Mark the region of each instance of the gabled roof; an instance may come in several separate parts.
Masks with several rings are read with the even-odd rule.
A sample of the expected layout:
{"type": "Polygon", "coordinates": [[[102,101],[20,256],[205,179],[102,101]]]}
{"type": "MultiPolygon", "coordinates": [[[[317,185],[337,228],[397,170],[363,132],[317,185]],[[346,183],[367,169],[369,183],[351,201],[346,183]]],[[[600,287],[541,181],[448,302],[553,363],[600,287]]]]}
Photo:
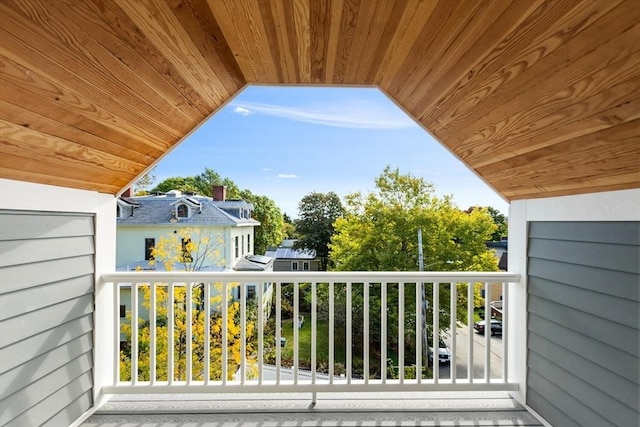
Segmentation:
{"type": "Polygon", "coordinates": [[[584,193],[640,187],[640,8],[637,1],[378,0],[162,1],[55,1],[25,0],[0,3],[0,130],[0,177],[117,194],[247,85],[257,84],[374,86],[379,88],[508,200],[584,193]]]}
{"type": "Polygon", "coordinates": [[[221,208],[225,202],[213,202],[210,198],[194,196],[188,198],[179,198],[163,196],[146,196],[133,198],[138,204],[132,215],[117,219],[118,225],[157,225],[161,224],[165,225],[178,223],[192,225],[202,225],[226,227],[233,226],[256,226],[260,224],[257,220],[249,218],[242,218],[234,216],[221,208]],[[193,207],[190,218],[178,218],[174,216],[176,204],[185,203],[193,207]]]}

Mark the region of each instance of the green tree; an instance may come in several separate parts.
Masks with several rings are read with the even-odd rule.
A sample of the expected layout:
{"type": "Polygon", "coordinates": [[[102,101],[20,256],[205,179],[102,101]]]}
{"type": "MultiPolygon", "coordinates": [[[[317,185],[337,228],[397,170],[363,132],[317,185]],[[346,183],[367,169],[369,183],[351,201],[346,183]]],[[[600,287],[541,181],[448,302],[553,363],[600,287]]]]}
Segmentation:
{"type": "MultiPolygon", "coordinates": [[[[490,215],[484,210],[477,210],[467,213],[457,208],[449,196],[437,198],[433,185],[423,180],[387,167],[375,181],[376,190],[365,196],[359,193],[351,194],[346,197],[345,215],[335,221],[335,232],[330,244],[330,254],[335,270],[346,271],[417,271],[419,253],[417,231],[422,230],[426,270],[445,271],[449,270],[492,271],[498,270],[495,256],[484,246],[496,227],[490,215]]],[[[450,324],[450,291],[448,286],[440,286],[440,330],[446,333],[450,324]]],[[[389,306],[389,335],[392,346],[398,346],[394,329],[397,324],[397,313],[392,310],[397,306],[398,288],[391,285],[388,292],[389,306]]],[[[358,290],[352,295],[353,304],[354,330],[361,329],[362,292],[358,290]]],[[[457,296],[457,312],[460,319],[466,319],[467,294],[465,285],[459,285],[457,296]]],[[[380,324],[379,297],[372,295],[370,300],[373,307],[370,314],[372,324],[380,324]]],[[[415,299],[410,288],[405,290],[405,312],[415,312],[415,299]]],[[[415,342],[415,328],[406,325],[406,340],[415,342]]],[[[344,305],[344,291],[338,288],[336,295],[336,304],[344,305]]],[[[375,348],[385,344],[374,333],[371,344],[375,348]]],[[[428,302],[431,298],[433,284],[425,285],[428,302]]],[[[427,313],[427,318],[431,318],[432,313],[427,313]]],[[[480,297],[478,288],[475,296],[480,297]]],[[[430,331],[430,321],[427,327],[430,331]]]]}
{"type": "Polygon", "coordinates": [[[197,185],[195,177],[170,177],[165,179],[156,185],[151,191],[151,193],[164,193],[168,192],[172,190],[178,190],[182,192],[192,192],[197,193],[198,191],[197,185]]]}
{"type": "Polygon", "coordinates": [[[497,228],[492,235],[490,241],[501,241],[504,236],[505,238],[508,234],[508,221],[507,217],[498,210],[490,206],[486,207],[472,206],[465,212],[470,213],[475,210],[486,210],[492,218],[497,227],[497,228]]]}
{"type": "Polygon", "coordinates": [[[222,178],[218,173],[211,169],[205,167],[205,170],[194,178],[195,185],[198,193],[199,194],[211,197],[213,186],[226,186],[226,195],[228,199],[236,199],[240,197],[240,189],[230,178],[222,178]]]}
{"type": "Polygon", "coordinates": [[[333,192],[324,193],[312,192],[302,198],[299,204],[299,219],[295,221],[296,231],[299,236],[294,248],[310,250],[316,251],[316,256],[320,258],[322,270],[326,270],[328,266],[329,252],[329,244],[334,233],[334,222],[344,214],[344,209],[339,197],[333,192]]]}
{"type": "Polygon", "coordinates": [[[259,254],[264,254],[268,247],[280,244],[284,236],[284,225],[282,212],[277,206],[274,201],[266,196],[254,194],[248,190],[241,190],[239,196],[244,200],[253,204],[254,208],[252,216],[256,220],[260,221],[261,225],[256,230],[254,238],[254,253],[259,254]]]}
{"type": "Polygon", "coordinates": [[[299,237],[296,231],[296,228],[293,220],[285,213],[283,215],[283,233],[284,239],[296,239],[299,237]]]}

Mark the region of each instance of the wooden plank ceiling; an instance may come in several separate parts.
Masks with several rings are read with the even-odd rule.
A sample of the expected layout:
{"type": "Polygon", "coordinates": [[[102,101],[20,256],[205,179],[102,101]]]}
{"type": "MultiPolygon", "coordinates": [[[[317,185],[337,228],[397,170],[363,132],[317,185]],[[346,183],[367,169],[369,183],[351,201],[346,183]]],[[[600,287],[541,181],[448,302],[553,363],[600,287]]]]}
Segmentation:
{"type": "Polygon", "coordinates": [[[510,0],[55,0],[7,0],[0,2],[0,177],[117,194],[247,84],[373,85],[379,87],[508,200],[640,187],[640,4],[635,0],[510,0]]]}

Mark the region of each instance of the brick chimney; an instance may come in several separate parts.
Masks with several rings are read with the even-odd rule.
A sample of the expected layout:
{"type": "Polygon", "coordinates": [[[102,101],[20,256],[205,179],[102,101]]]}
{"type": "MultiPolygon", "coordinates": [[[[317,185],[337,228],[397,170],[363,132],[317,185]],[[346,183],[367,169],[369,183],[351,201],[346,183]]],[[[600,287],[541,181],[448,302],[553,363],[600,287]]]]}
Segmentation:
{"type": "Polygon", "coordinates": [[[121,197],[132,197],[131,187],[128,187],[121,195],[121,197]]]}
{"type": "Polygon", "coordinates": [[[214,185],[212,188],[212,197],[214,201],[225,201],[226,199],[226,187],[221,185],[214,185]]]}

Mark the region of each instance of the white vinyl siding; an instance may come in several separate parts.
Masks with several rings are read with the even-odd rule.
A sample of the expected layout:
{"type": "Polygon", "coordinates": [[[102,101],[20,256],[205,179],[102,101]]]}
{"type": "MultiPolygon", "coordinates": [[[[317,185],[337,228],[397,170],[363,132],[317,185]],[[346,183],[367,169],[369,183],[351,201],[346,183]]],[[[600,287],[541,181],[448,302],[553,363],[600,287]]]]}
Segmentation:
{"type": "Polygon", "coordinates": [[[0,290],[0,403],[0,425],[13,426],[38,425],[68,425],[93,406],[93,371],[94,251],[94,217],[90,215],[36,212],[0,211],[0,275],[2,279],[0,290]]]}
{"type": "Polygon", "coordinates": [[[551,222],[535,221],[529,226],[528,279],[528,302],[527,403],[554,425],[579,426],[628,426],[636,424],[640,414],[640,371],[640,327],[638,323],[640,316],[640,222],[551,222]]]}

